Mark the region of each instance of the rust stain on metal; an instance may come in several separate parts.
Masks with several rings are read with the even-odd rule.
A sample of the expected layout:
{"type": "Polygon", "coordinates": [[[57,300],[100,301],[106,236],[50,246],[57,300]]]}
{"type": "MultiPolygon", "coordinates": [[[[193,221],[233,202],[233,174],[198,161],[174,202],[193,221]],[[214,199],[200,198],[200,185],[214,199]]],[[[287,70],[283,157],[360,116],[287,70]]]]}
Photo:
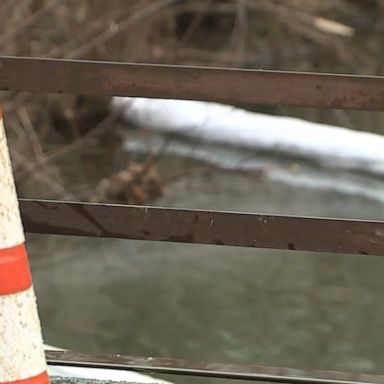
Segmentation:
{"type": "Polygon", "coordinates": [[[33,58],[9,57],[0,56],[0,90],[56,93],[89,94],[187,99],[213,101],[231,104],[244,103],[249,104],[299,106],[308,107],[374,110],[384,110],[384,77],[335,74],[305,73],[273,71],[158,65],[33,58]]]}
{"type": "Polygon", "coordinates": [[[104,204],[79,203],[52,201],[26,200],[21,199],[20,206],[25,230],[32,233],[121,238],[143,240],[236,246],[335,253],[374,255],[384,255],[384,222],[318,218],[210,211],[104,204]]]}

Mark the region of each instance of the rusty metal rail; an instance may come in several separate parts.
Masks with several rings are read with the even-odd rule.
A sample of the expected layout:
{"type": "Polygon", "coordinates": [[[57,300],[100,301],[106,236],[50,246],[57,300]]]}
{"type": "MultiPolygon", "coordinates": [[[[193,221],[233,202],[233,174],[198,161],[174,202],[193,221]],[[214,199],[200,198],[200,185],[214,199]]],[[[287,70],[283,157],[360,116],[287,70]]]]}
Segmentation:
{"type": "Polygon", "coordinates": [[[271,215],[197,210],[103,204],[80,203],[21,199],[20,206],[26,232],[47,234],[102,237],[205,244],[224,245],[324,252],[375,255],[384,255],[384,222],[271,215]]]}
{"type": "Polygon", "coordinates": [[[81,353],[70,351],[46,351],[47,360],[49,365],[70,366],[75,367],[98,368],[126,370],[148,373],[152,373],[216,378],[295,384],[384,384],[384,376],[367,374],[312,370],[306,370],[248,365],[223,364],[195,362],[177,359],[144,357],[137,357],[118,355],[100,355],[81,353]]]}
{"type": "Polygon", "coordinates": [[[57,93],[90,94],[190,99],[222,102],[232,104],[244,103],[249,104],[336,108],[384,111],[384,78],[382,77],[311,73],[253,70],[241,70],[214,68],[121,63],[52,59],[10,57],[0,56],[0,90],[57,93]]]}

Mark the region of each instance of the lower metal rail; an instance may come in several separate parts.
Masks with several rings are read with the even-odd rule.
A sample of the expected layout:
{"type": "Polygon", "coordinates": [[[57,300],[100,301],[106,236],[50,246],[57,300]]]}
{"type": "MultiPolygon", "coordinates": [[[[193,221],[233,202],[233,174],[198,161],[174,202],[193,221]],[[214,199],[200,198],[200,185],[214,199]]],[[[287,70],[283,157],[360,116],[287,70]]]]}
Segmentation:
{"type": "Polygon", "coordinates": [[[142,357],[123,356],[121,355],[91,354],[68,351],[46,351],[46,357],[49,365],[91,368],[126,370],[154,374],[164,374],[189,376],[213,378],[242,380],[294,384],[308,383],[313,384],[384,384],[384,376],[358,373],[312,370],[304,370],[288,368],[283,368],[247,365],[209,363],[193,362],[184,360],[164,358],[142,357]]]}

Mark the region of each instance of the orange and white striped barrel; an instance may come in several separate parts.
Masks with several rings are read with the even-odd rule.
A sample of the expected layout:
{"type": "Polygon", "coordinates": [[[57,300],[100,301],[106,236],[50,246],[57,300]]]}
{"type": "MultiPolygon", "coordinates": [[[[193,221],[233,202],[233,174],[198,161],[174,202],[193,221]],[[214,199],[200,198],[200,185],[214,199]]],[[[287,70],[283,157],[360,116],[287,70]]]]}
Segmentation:
{"type": "Polygon", "coordinates": [[[5,132],[2,115],[0,109],[0,383],[13,384],[45,384],[49,382],[46,367],[40,324],[26,250],[24,244],[24,234],[21,221],[5,132]]]}

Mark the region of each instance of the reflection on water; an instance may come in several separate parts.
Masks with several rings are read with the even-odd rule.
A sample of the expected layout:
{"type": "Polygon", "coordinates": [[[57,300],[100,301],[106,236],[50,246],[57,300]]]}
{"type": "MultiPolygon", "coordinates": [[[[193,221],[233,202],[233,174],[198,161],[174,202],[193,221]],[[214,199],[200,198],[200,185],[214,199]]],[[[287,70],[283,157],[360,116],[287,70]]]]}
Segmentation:
{"type": "MultiPolygon", "coordinates": [[[[254,249],[102,239],[71,238],[33,235],[29,237],[29,248],[46,343],[83,351],[184,358],[199,360],[308,368],[378,372],[384,371],[381,334],[384,311],[382,296],[384,289],[384,259],[379,257],[314,254],[306,252],[259,250],[254,249]]],[[[205,208],[239,211],[383,219],[384,205],[380,200],[345,194],[333,190],[299,187],[246,173],[212,170],[198,172],[176,181],[169,186],[165,198],[155,204],[167,206],[205,208]]],[[[179,383],[206,381],[178,378],[179,383]]]]}

